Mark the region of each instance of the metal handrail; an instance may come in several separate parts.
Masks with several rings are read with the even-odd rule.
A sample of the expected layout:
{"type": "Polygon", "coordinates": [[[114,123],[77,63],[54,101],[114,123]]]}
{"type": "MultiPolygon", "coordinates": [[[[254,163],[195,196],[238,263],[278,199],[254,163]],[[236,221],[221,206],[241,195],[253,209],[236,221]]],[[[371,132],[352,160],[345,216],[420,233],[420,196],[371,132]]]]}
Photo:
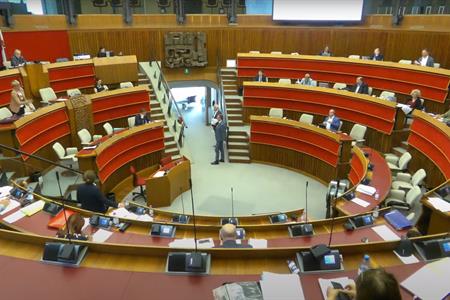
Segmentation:
{"type": "Polygon", "coordinates": [[[182,118],[184,127],[187,127],[187,125],[182,113],[178,106],[177,101],[176,103],[175,98],[172,93],[169,85],[164,76],[161,68],[158,62],[159,61],[154,61],[157,66],[159,70],[158,86],[158,90],[161,90],[161,85],[163,85],[165,91],[168,96],[170,102],[172,102],[172,103],[175,108],[177,112],[178,116],[182,118]]]}

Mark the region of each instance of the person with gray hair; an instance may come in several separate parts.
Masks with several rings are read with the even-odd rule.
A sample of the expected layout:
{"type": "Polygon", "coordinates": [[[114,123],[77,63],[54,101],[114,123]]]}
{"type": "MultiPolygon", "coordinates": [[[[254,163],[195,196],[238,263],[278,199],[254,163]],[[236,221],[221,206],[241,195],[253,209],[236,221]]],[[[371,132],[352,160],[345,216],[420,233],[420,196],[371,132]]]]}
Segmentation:
{"type": "Polygon", "coordinates": [[[238,244],[236,241],[237,237],[236,228],[236,226],[230,223],[223,225],[219,233],[220,239],[223,243],[219,246],[216,247],[219,248],[252,248],[252,246],[250,245],[244,245],[241,243],[238,244]]]}
{"type": "Polygon", "coordinates": [[[25,65],[26,61],[24,57],[22,55],[20,50],[19,49],[15,49],[17,50],[14,50],[14,53],[11,59],[11,66],[14,67],[20,67],[24,65],[25,65]]]}

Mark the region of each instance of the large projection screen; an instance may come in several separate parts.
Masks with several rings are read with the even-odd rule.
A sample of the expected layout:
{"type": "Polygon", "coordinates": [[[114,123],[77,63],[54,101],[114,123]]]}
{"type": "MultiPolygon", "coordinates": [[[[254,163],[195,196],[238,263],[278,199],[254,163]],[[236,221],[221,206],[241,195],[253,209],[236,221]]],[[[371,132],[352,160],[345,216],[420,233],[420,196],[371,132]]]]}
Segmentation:
{"type": "Polygon", "coordinates": [[[273,20],[278,21],[361,21],[364,0],[273,0],[273,20]]]}

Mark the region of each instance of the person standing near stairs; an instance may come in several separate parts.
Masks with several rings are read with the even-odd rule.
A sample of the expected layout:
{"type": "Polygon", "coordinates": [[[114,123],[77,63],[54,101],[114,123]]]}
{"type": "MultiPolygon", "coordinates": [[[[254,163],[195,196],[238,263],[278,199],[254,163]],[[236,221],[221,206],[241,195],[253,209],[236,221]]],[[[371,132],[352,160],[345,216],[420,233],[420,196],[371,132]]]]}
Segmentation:
{"type": "Polygon", "coordinates": [[[214,130],[216,142],[215,151],[215,161],[210,164],[214,165],[218,165],[219,163],[219,153],[220,155],[220,162],[225,162],[224,145],[224,143],[226,139],[226,133],[227,129],[226,124],[223,120],[223,116],[221,114],[217,114],[217,123],[214,130]]]}

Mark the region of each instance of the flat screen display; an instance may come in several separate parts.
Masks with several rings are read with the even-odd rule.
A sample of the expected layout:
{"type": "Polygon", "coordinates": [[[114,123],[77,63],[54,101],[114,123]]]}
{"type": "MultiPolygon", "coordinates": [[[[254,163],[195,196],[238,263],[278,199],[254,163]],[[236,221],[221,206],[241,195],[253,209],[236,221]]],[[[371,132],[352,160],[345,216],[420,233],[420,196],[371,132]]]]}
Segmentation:
{"type": "Polygon", "coordinates": [[[280,21],[360,21],[362,17],[363,6],[364,0],[273,0],[273,20],[280,21]]]}
{"type": "Polygon", "coordinates": [[[335,258],[335,256],[333,255],[325,255],[324,258],[324,263],[327,265],[334,265],[336,263],[335,258]]]}

